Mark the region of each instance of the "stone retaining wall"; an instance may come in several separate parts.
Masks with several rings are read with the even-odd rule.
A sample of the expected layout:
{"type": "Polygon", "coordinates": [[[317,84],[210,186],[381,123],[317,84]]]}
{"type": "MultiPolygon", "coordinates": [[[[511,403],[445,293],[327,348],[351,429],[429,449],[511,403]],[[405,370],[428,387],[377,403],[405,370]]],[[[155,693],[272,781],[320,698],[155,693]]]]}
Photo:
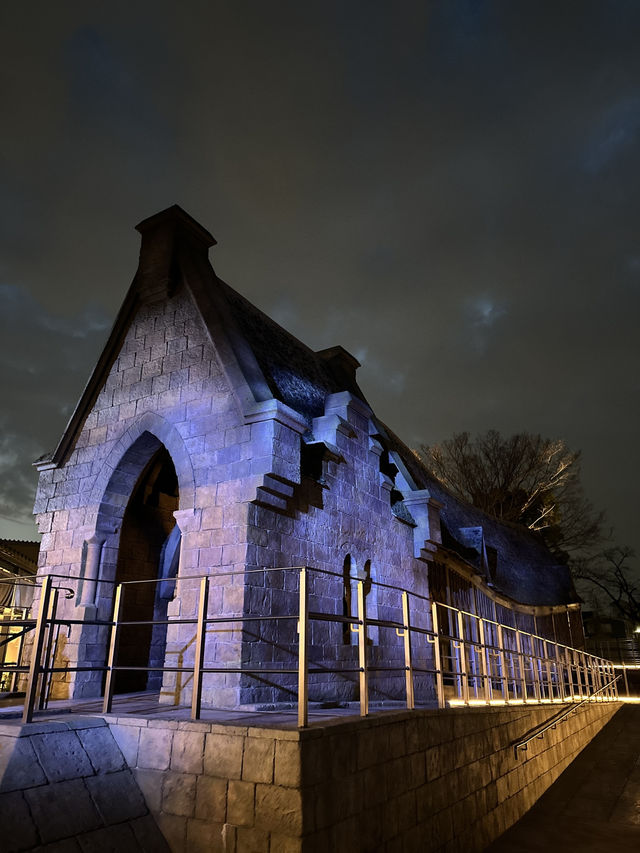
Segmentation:
{"type": "Polygon", "coordinates": [[[558,706],[473,708],[389,713],[356,720],[342,718],[302,731],[293,728],[267,728],[110,717],[109,724],[153,815],[174,853],[250,853],[324,853],[328,851],[436,851],[445,853],[480,851],[518,819],[536,800],[619,709],[616,703],[596,703],[582,708],[515,759],[512,743],[557,712],[558,706]]]}
{"type": "Polygon", "coordinates": [[[446,853],[481,851],[525,812],[620,708],[619,703],[596,703],[583,707],[515,758],[512,743],[558,712],[558,706],[457,708],[444,711],[388,712],[363,719],[342,717],[299,731],[293,722],[266,728],[124,717],[80,718],[22,726],[18,722],[0,725],[0,839],[2,850],[59,853],[91,853],[109,850],[161,853],[168,848],[174,853],[320,853],[330,851],[412,851],[446,853]]]}

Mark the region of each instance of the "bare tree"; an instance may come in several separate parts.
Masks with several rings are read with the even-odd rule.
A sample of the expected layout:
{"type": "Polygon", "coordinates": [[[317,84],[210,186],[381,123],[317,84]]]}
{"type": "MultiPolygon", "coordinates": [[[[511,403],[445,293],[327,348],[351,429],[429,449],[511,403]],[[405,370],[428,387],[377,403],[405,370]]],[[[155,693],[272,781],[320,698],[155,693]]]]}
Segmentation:
{"type": "Polygon", "coordinates": [[[579,452],[570,451],[561,439],[552,440],[526,433],[504,437],[497,431],[492,430],[472,438],[467,432],[456,434],[451,438],[433,446],[422,446],[419,454],[431,473],[453,493],[499,519],[520,524],[541,533],[550,548],[560,554],[567,555],[590,550],[603,540],[603,513],[597,513],[585,496],[580,481],[579,452]]]}
{"type": "Polygon", "coordinates": [[[636,553],[628,546],[618,546],[606,550],[594,558],[576,561],[573,565],[573,574],[576,579],[585,581],[593,585],[599,593],[604,593],[604,598],[620,616],[640,625],[640,577],[636,568],[630,564],[636,553]]]}

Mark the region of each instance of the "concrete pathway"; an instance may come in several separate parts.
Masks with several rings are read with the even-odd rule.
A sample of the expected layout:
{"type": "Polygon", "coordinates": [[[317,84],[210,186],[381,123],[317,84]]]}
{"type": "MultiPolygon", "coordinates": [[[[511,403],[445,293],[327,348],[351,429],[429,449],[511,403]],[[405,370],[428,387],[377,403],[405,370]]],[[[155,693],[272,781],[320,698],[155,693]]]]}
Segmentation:
{"type": "Polygon", "coordinates": [[[559,851],[579,851],[585,853],[640,853],[640,705],[625,705],[567,769],[525,816],[487,849],[485,853],[531,853],[559,851]]]}

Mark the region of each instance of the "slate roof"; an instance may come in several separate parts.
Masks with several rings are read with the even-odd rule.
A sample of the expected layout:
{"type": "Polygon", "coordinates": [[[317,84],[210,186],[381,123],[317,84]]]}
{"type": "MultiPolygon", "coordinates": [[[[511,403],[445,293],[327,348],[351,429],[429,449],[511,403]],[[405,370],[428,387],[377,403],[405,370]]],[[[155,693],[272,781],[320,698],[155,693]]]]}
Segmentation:
{"type": "Polygon", "coordinates": [[[257,361],[274,396],[295,410],[304,415],[310,424],[312,419],[323,414],[326,395],[346,389],[338,387],[336,380],[325,362],[312,350],[275,322],[227,284],[218,279],[227,302],[245,339],[249,342],[257,361]]]}
{"type": "Polygon", "coordinates": [[[0,539],[0,566],[16,574],[21,574],[25,573],[32,574],[36,574],[39,549],[39,542],[20,540],[0,539]]]}
{"type": "Polygon", "coordinates": [[[453,495],[426,468],[416,456],[395,434],[385,427],[386,435],[390,448],[398,453],[418,487],[429,491],[430,495],[443,506],[440,512],[444,545],[457,553],[481,571],[480,556],[477,550],[468,548],[459,531],[466,528],[483,527],[485,546],[496,549],[497,561],[493,584],[497,589],[518,602],[530,605],[555,605],[572,603],[579,601],[568,566],[560,563],[548,549],[539,535],[517,525],[500,521],[453,495]]]}

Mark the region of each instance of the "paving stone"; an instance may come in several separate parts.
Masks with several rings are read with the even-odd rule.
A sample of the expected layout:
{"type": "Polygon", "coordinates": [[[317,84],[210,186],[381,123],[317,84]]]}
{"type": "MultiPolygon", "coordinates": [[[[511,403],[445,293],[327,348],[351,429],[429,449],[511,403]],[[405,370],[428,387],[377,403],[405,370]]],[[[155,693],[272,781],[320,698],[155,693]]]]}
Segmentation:
{"type": "Polygon", "coordinates": [[[76,779],[51,784],[25,791],[25,796],[41,838],[45,843],[92,830],[100,826],[102,822],[83,780],[76,779]]]}
{"type": "Polygon", "coordinates": [[[130,826],[135,836],[142,853],[169,853],[169,847],[166,840],[160,831],[154,819],[150,814],[130,822],[130,826]]]}
{"type": "Polygon", "coordinates": [[[42,846],[33,849],[30,853],[81,853],[81,848],[77,839],[73,838],[63,839],[63,840],[42,846]]]}
{"type": "Polygon", "coordinates": [[[108,726],[77,731],[78,736],[94,768],[97,773],[110,773],[121,770],[126,766],[122,753],[108,726]]]}
{"type": "Polygon", "coordinates": [[[29,737],[19,738],[0,736],[0,791],[22,790],[29,787],[44,784],[47,780],[45,774],[38,761],[29,737]]]}
{"type": "Polygon", "coordinates": [[[86,784],[94,802],[105,824],[116,823],[145,815],[148,810],[143,796],[130,771],[124,770],[119,772],[104,774],[87,779],[86,784]]]}
{"type": "Polygon", "coordinates": [[[7,853],[15,851],[28,849],[38,843],[38,836],[26,802],[21,792],[0,793],[0,835],[1,849],[6,849],[7,853]]]}
{"type": "Polygon", "coordinates": [[[109,826],[78,836],[78,840],[82,853],[126,853],[136,853],[141,850],[139,843],[131,827],[126,824],[121,824],[116,826],[109,826]]]}
{"type": "Polygon", "coordinates": [[[93,775],[94,770],[88,757],[76,733],[72,731],[56,732],[32,736],[31,740],[38,757],[40,763],[44,770],[49,781],[53,782],[93,775]]]}

